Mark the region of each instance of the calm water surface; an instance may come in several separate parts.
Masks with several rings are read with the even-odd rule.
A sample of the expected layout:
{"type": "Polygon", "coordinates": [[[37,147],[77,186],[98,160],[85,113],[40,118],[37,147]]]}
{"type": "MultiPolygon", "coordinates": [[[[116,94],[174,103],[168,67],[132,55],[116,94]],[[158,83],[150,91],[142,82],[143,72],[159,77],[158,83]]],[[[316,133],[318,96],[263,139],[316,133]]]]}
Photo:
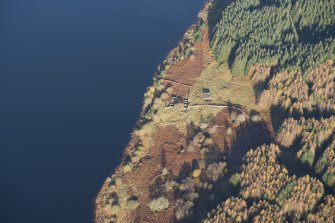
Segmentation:
{"type": "Polygon", "coordinates": [[[140,109],[144,91],[149,84],[156,66],[179,40],[188,26],[196,21],[196,16],[205,0],[32,0],[0,0],[0,7],[0,222],[9,223],[15,222],[40,223],[88,223],[93,221],[93,206],[94,198],[105,178],[118,163],[140,109]]]}

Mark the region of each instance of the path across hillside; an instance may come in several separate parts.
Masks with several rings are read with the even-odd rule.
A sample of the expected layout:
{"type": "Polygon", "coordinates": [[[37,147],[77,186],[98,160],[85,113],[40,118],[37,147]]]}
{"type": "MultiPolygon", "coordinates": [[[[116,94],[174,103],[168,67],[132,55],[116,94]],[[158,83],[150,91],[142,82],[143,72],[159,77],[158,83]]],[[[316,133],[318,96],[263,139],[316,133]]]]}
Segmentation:
{"type": "Polygon", "coordinates": [[[245,112],[240,108],[236,106],[232,105],[220,104],[190,104],[189,107],[202,107],[206,106],[210,107],[225,108],[233,108],[238,110],[242,112],[248,119],[250,118],[249,115],[245,114],[247,113],[245,112]]]}

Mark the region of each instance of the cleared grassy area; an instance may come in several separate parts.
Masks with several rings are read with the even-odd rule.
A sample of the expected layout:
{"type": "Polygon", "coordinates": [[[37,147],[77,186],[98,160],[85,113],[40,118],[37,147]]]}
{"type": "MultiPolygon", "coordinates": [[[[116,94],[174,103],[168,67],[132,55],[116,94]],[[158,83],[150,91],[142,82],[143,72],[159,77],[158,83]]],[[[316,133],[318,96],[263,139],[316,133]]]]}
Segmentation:
{"type": "Polygon", "coordinates": [[[222,108],[210,107],[202,106],[204,107],[192,107],[187,110],[187,112],[183,111],[179,111],[174,108],[166,108],[161,111],[157,116],[155,119],[156,125],[164,125],[162,126],[172,125],[176,126],[178,129],[183,130],[181,131],[186,130],[186,124],[192,122],[197,125],[200,125],[203,118],[206,117],[211,114],[216,115],[220,110],[221,112],[222,108]]]}
{"type": "MultiPolygon", "coordinates": [[[[191,88],[189,96],[189,102],[191,105],[196,104],[214,104],[227,105],[231,104],[240,105],[247,107],[250,109],[256,109],[257,107],[255,103],[255,96],[252,84],[248,77],[242,76],[232,76],[227,65],[221,65],[215,61],[213,61],[209,64],[208,64],[200,76],[191,88]],[[204,101],[203,88],[208,88],[210,91],[212,99],[211,101],[204,101]]],[[[186,112],[182,105],[173,107],[165,107],[165,105],[161,104],[157,112],[153,117],[153,120],[142,127],[142,129],[136,132],[141,136],[147,135],[153,132],[157,126],[164,126],[173,125],[182,131],[186,131],[186,124],[192,122],[197,125],[201,125],[201,119],[210,115],[215,115],[224,108],[204,106],[196,107],[189,107],[186,112]]]]}
{"type": "Polygon", "coordinates": [[[192,87],[190,95],[189,100],[191,104],[200,104],[204,103],[202,89],[204,87],[209,89],[213,100],[209,103],[218,104],[225,104],[229,103],[242,105],[252,109],[256,109],[255,100],[255,96],[251,81],[247,77],[241,76],[232,76],[226,64],[220,66],[217,62],[213,62],[207,66],[200,77],[198,78],[196,83],[192,87]]]}

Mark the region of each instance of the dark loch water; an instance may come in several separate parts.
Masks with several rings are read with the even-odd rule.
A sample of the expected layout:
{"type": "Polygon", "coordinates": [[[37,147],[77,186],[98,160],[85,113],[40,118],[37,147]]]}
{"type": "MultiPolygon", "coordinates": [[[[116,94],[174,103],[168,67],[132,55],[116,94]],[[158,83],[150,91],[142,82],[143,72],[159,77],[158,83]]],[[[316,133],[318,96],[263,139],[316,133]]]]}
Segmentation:
{"type": "Polygon", "coordinates": [[[186,28],[197,20],[196,15],[203,5],[205,0],[28,0],[0,0],[0,222],[9,223],[88,223],[93,222],[93,206],[95,197],[105,179],[118,163],[133,126],[138,116],[144,91],[149,84],[156,67],[181,38],[186,28]]]}

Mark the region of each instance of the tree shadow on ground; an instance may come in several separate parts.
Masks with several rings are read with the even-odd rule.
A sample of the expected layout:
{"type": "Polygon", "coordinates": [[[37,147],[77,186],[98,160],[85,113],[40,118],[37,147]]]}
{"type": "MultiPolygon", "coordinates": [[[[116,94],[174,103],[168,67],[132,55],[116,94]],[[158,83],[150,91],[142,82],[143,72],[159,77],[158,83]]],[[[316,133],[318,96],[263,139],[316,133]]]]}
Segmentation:
{"type": "Polygon", "coordinates": [[[269,82],[273,77],[276,73],[277,65],[272,65],[270,68],[270,72],[269,76],[266,77],[265,80],[261,80],[256,83],[253,84],[253,90],[257,101],[258,101],[260,97],[264,90],[266,90],[269,82]]]}
{"type": "Polygon", "coordinates": [[[287,109],[283,108],[282,106],[276,105],[277,106],[273,106],[270,108],[271,122],[272,126],[276,134],[278,132],[281,126],[284,121],[288,116],[288,112],[287,109]]]}
{"type": "Polygon", "coordinates": [[[321,156],[324,150],[330,145],[331,141],[335,134],[334,131],[333,133],[320,147],[317,151],[315,157],[314,164],[312,167],[307,164],[303,163],[298,159],[296,155],[298,151],[302,148],[302,144],[301,143],[302,137],[297,137],[291,147],[287,148],[281,148],[281,152],[279,156],[277,158],[278,162],[286,167],[290,176],[295,175],[298,177],[302,177],[308,175],[317,179],[321,182],[323,182],[324,187],[325,191],[325,195],[333,194],[334,196],[334,190],[322,181],[322,174],[317,174],[314,169],[315,164],[321,156]]]}
{"type": "Polygon", "coordinates": [[[313,165],[314,168],[317,162],[321,157],[325,151],[331,144],[335,138],[335,130],[333,130],[332,134],[322,143],[316,151],[315,154],[315,159],[313,165]]]}
{"type": "Polygon", "coordinates": [[[215,208],[226,199],[230,197],[235,196],[239,193],[239,188],[230,185],[229,180],[231,176],[240,171],[240,169],[243,163],[243,158],[247,151],[250,149],[256,148],[264,144],[268,144],[272,142],[271,133],[268,131],[264,122],[253,122],[249,121],[249,122],[236,129],[232,146],[224,154],[227,158],[228,167],[228,171],[223,178],[220,179],[217,183],[213,184],[213,190],[209,191],[207,190],[199,191],[199,198],[196,203],[194,209],[194,216],[182,222],[189,222],[195,223],[199,222],[206,217],[208,212],[215,208]]]}

